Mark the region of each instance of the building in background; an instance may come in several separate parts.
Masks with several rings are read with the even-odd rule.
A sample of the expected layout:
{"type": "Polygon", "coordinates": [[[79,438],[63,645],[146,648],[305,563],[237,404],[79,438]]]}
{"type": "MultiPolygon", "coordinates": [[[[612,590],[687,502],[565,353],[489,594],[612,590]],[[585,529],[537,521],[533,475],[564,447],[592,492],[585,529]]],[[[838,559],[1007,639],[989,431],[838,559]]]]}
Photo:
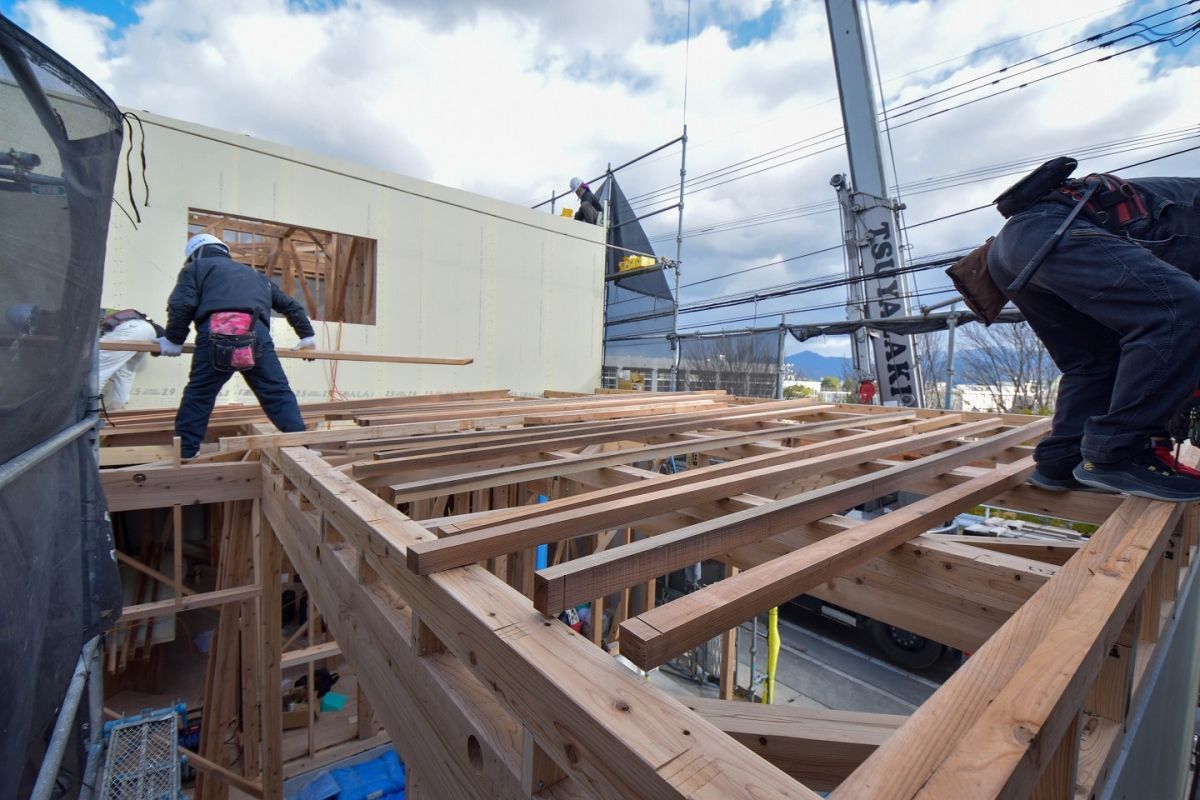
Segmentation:
{"type": "MultiPolygon", "coordinates": [[[[547,390],[590,391],[599,384],[603,319],[604,230],[508,203],[247,137],[138,111],[144,123],[147,192],[136,170],[132,182],[140,224],[114,209],[108,244],[102,304],[161,313],[182,264],[183,244],[191,233],[209,231],[229,242],[236,258],[265,272],[310,311],[321,349],[423,356],[474,357],[471,366],[430,366],[288,361],[284,367],[301,402],[504,387],[529,395],[547,390]]],[[[141,373],[129,407],[174,406],[186,382],[189,358],[152,360],[141,373]]],[[[218,402],[254,402],[247,386],[232,380],[218,402]]],[[[272,330],[279,348],[290,347],[295,337],[280,319],[272,330]]],[[[126,174],[117,176],[117,202],[131,215],[126,174]]],[[[134,133],[132,162],[136,166],[143,135],[134,133]]]]}

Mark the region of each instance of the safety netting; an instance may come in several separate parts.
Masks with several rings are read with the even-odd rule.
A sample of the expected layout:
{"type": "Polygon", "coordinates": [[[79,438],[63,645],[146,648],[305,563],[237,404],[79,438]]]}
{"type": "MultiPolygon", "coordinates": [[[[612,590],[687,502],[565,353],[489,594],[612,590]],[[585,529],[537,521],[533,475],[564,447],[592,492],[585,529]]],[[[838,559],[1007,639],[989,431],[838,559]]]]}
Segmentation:
{"type": "Polygon", "coordinates": [[[769,398],[777,397],[780,390],[780,370],[782,338],[779,330],[765,331],[725,332],[684,337],[679,339],[680,351],[679,390],[684,391],[707,390],[725,390],[739,396],[769,398]]]}
{"type": "Polygon", "coordinates": [[[662,391],[669,389],[670,374],[674,359],[669,336],[673,329],[674,298],[666,273],[658,259],[641,224],[616,179],[610,176],[597,192],[597,198],[606,209],[608,216],[605,278],[607,283],[604,340],[604,378],[606,385],[662,391]]]}
{"type": "MultiPolygon", "coordinates": [[[[85,428],[91,402],[85,389],[94,358],[108,221],[122,137],[120,111],[98,87],[56,54],[0,15],[0,267],[0,547],[0,679],[6,693],[0,711],[0,800],[27,796],[83,643],[111,624],[120,609],[117,574],[95,456],[89,436],[63,437],[62,432],[85,428]]],[[[59,783],[66,793],[75,794],[83,758],[78,746],[69,751],[59,783]]]]}

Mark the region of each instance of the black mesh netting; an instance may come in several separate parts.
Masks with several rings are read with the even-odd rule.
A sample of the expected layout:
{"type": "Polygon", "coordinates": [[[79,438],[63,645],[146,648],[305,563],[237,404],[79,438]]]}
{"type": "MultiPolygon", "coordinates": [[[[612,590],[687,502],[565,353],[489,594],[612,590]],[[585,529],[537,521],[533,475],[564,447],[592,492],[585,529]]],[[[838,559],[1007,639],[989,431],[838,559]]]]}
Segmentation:
{"type": "Polygon", "coordinates": [[[669,374],[674,358],[670,343],[674,302],[664,269],[637,273],[618,279],[620,260],[631,254],[654,256],[654,251],[637,217],[616,180],[610,177],[596,195],[606,206],[610,218],[607,237],[606,274],[607,281],[604,367],[606,382],[614,383],[623,371],[641,374],[646,389],[666,390],[669,386],[669,374]]]}
{"type": "MultiPolygon", "coordinates": [[[[0,15],[0,306],[0,469],[7,476],[0,489],[0,637],[0,685],[6,690],[0,713],[0,800],[27,795],[83,642],[98,633],[119,611],[116,571],[95,458],[87,437],[77,439],[19,474],[13,459],[52,439],[85,417],[85,383],[93,362],[109,211],[122,138],[119,111],[106,95],[74,68],[0,15]]],[[[77,748],[63,764],[78,775],[80,755],[77,748]]]]}
{"type": "Polygon", "coordinates": [[[781,338],[778,331],[726,333],[680,338],[679,390],[685,391],[721,389],[743,397],[776,397],[779,390],[781,338]]]}

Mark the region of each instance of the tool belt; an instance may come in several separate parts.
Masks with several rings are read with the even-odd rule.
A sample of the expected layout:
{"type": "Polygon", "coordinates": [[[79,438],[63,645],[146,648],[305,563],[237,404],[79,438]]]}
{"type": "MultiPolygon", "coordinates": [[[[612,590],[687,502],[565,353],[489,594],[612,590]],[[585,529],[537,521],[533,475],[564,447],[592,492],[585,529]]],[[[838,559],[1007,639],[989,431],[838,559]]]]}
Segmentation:
{"type": "Polygon", "coordinates": [[[102,318],[100,325],[100,335],[105,335],[113,331],[122,324],[132,320],[139,319],[147,322],[154,328],[156,337],[165,336],[165,330],[151,318],[136,309],[122,309],[111,313],[102,318]]]}
{"type": "Polygon", "coordinates": [[[214,312],[209,319],[209,332],[211,356],[214,369],[225,372],[250,370],[255,366],[257,347],[253,316],[245,312],[214,312]]]}
{"type": "Polygon", "coordinates": [[[134,309],[123,309],[110,313],[101,320],[100,327],[101,334],[106,334],[110,333],[125,322],[137,319],[146,320],[147,318],[144,314],[134,309]]]}
{"type": "Polygon", "coordinates": [[[1120,235],[1127,226],[1145,219],[1149,216],[1149,208],[1144,199],[1133,185],[1114,175],[1095,173],[1080,179],[1067,181],[1043,199],[1062,203],[1073,206],[1080,201],[1088,187],[1095,184],[1096,189],[1084,204],[1082,214],[1092,222],[1114,234],[1120,235]]]}
{"type": "Polygon", "coordinates": [[[968,308],[986,325],[992,324],[998,317],[1008,298],[990,276],[987,265],[987,257],[995,237],[989,237],[986,242],[950,267],[946,272],[961,295],[968,308]]]}

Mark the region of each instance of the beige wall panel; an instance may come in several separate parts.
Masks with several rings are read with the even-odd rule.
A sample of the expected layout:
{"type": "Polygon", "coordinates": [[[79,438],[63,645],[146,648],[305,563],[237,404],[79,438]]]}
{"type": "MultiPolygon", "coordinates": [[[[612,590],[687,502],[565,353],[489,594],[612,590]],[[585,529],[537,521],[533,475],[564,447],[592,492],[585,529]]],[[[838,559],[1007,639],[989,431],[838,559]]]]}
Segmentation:
{"type": "MultiPolygon", "coordinates": [[[[137,307],[164,323],[166,301],[180,268],[189,207],[373,238],[377,241],[376,325],[315,322],[319,346],[354,351],[425,356],[472,356],[476,363],[466,367],[359,364],[285,362],[285,369],[302,403],[326,400],[332,386],[349,398],[506,387],[529,395],[547,388],[587,392],[598,384],[601,354],[603,239],[602,229],[473,194],[139,111],[145,123],[150,207],[139,207],[144,221],[136,228],[115,208],[110,231],[103,302],[106,306],[137,307]]],[[[176,403],[186,381],[189,358],[148,360],[137,380],[131,407],[149,407],[176,403]]],[[[254,402],[251,393],[239,378],[232,379],[220,402],[254,402]]],[[[291,347],[296,337],[282,319],[271,326],[278,347],[291,347]]],[[[124,171],[117,180],[117,201],[129,208],[124,171]]],[[[135,196],[142,199],[141,176],[134,174],[135,196]]]]}

